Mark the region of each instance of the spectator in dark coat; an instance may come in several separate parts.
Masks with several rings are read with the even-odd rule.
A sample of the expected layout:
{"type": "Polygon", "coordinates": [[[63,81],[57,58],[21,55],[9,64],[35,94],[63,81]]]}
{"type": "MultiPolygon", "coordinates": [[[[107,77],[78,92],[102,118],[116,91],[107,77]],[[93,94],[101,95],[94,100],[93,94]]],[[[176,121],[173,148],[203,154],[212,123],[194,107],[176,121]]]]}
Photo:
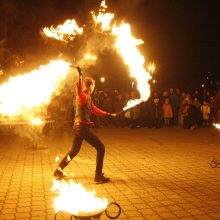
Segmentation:
{"type": "Polygon", "coordinates": [[[169,91],[169,97],[171,104],[173,112],[173,119],[172,124],[176,126],[177,124],[178,126],[178,116],[180,105],[180,98],[178,94],[174,92],[173,88],[170,88],[169,91]]]}
{"type": "MultiPolygon", "coordinates": [[[[120,112],[122,111],[124,106],[126,105],[125,100],[122,96],[121,94],[117,94],[114,100],[113,105],[113,111],[116,112],[120,112]]],[[[123,127],[124,125],[124,113],[120,113],[122,114],[117,115],[115,119],[115,123],[116,127],[123,127]]]]}

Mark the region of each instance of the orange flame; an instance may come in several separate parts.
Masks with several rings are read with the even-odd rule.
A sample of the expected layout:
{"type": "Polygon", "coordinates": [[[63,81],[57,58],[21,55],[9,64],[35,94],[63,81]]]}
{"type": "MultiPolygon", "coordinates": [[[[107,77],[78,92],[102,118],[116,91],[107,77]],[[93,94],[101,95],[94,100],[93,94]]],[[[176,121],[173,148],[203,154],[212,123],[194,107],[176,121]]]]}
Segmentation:
{"type": "Polygon", "coordinates": [[[33,70],[32,72],[21,75],[14,77],[9,78],[9,80],[1,85],[0,86],[0,115],[8,117],[17,116],[24,118],[30,118],[27,120],[32,121],[35,117],[35,113],[42,111],[42,107],[47,105],[50,101],[51,97],[55,92],[59,93],[58,89],[61,83],[66,77],[70,69],[70,64],[61,60],[56,61],[50,61],[49,65],[40,66],[38,70],[33,70]]]}
{"type": "Polygon", "coordinates": [[[52,191],[57,193],[57,197],[54,200],[54,205],[55,211],[56,213],[60,211],[66,212],[72,214],[72,215],[85,216],[89,216],[89,215],[98,213],[105,210],[108,204],[108,202],[106,198],[98,198],[95,191],[87,191],[80,183],[76,183],[72,180],[68,183],[63,180],[61,182],[53,179],[53,184],[52,191]]]}
{"type": "Polygon", "coordinates": [[[60,25],[58,25],[55,29],[52,25],[50,28],[45,27],[44,29],[43,27],[43,34],[44,34],[48,37],[53,38],[57,40],[60,40],[66,42],[69,40],[73,40],[77,34],[81,35],[83,32],[83,28],[80,28],[77,24],[75,20],[73,19],[71,20],[69,19],[65,21],[64,24],[60,25]]]}
{"type": "Polygon", "coordinates": [[[117,27],[116,23],[113,23],[114,14],[108,13],[104,13],[107,7],[104,0],[101,5],[103,7],[99,11],[98,15],[93,14],[93,17],[96,24],[100,24],[102,31],[111,31],[111,33],[116,39],[115,46],[117,50],[122,57],[125,64],[129,67],[130,75],[131,77],[135,77],[137,81],[137,88],[140,93],[140,99],[134,100],[130,100],[125,107],[124,110],[126,110],[136,105],[141,103],[143,101],[147,101],[150,95],[150,86],[148,82],[151,78],[151,75],[146,71],[144,67],[145,59],[138,50],[137,46],[143,43],[143,41],[132,36],[131,29],[129,24],[123,23],[117,27]]]}

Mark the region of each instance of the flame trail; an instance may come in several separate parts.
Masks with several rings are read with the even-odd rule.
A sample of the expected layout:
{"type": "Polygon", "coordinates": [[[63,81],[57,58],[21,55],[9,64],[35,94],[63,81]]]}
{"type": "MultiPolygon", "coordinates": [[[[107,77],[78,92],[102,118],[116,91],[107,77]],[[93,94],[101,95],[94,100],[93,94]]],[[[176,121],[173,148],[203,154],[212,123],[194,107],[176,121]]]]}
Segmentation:
{"type": "Polygon", "coordinates": [[[62,40],[60,41],[68,42],[68,40],[73,40],[77,34],[80,35],[83,33],[83,28],[80,28],[77,24],[75,20],[73,19],[71,20],[69,19],[65,21],[64,24],[60,25],[59,25],[55,28],[52,26],[49,28],[46,27],[42,29],[44,35],[45,34],[48,37],[53,38],[57,40],[62,40]]]}
{"type": "MultiPolygon", "coordinates": [[[[105,0],[102,0],[100,8],[97,16],[93,10],[92,15],[96,28],[98,28],[103,32],[101,33],[106,33],[115,37],[115,44],[114,46],[123,59],[124,63],[129,67],[130,76],[136,78],[137,84],[137,88],[140,93],[140,99],[130,100],[124,108],[126,110],[148,99],[150,95],[150,86],[148,82],[151,78],[151,75],[146,71],[144,67],[145,59],[141,54],[137,47],[141,44],[143,44],[143,41],[134,37],[131,32],[131,28],[129,24],[125,23],[119,24],[118,26],[114,20],[114,13],[106,12],[107,6],[105,0]]],[[[59,29],[59,35],[62,36],[65,34],[66,29],[68,30],[68,34],[75,34],[75,30],[72,30],[65,27],[64,32],[61,27],[56,29],[56,35],[59,29]]],[[[88,61],[96,60],[96,58],[93,58],[89,55],[87,55],[83,58],[88,61]]],[[[55,37],[56,39],[63,40],[63,36],[61,39],[55,37]]],[[[68,21],[71,20],[67,20],[64,24],[68,21]]],[[[62,27],[62,25],[57,26],[62,27]]],[[[80,33],[82,34],[82,30],[80,33]]]]}
{"type": "Polygon", "coordinates": [[[107,31],[111,31],[111,34],[116,37],[115,47],[119,53],[122,57],[125,64],[129,67],[130,75],[131,77],[135,77],[137,81],[137,88],[140,93],[140,99],[132,100],[128,101],[127,105],[123,109],[124,111],[139,104],[143,101],[147,101],[150,95],[150,86],[148,82],[151,78],[151,75],[145,70],[144,66],[145,60],[139,51],[137,47],[138,45],[143,44],[143,41],[136,38],[132,36],[131,29],[129,24],[123,23],[121,25],[117,26],[115,22],[113,22],[114,14],[110,13],[104,13],[107,8],[105,0],[101,2],[101,8],[97,17],[93,12],[93,18],[96,24],[96,25],[100,25],[103,32],[107,31]]]}
{"type": "MultiPolygon", "coordinates": [[[[21,75],[14,77],[9,78],[8,82],[3,83],[0,87],[0,115],[7,117],[17,117],[28,118],[29,116],[29,121],[34,119],[35,112],[40,112],[42,108],[50,102],[51,97],[55,92],[59,93],[58,89],[61,83],[66,77],[70,69],[70,64],[61,60],[56,61],[50,61],[49,65],[40,66],[38,70],[33,70],[32,72],[21,75]]],[[[34,122],[39,124],[39,120],[34,122]]]]}

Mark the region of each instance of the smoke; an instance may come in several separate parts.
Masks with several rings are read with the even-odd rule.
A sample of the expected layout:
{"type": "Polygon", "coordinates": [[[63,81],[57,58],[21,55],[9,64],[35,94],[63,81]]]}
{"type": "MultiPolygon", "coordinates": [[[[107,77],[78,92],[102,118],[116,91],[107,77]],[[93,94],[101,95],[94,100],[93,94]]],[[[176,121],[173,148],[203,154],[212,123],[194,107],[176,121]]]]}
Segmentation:
{"type": "Polygon", "coordinates": [[[40,125],[36,126],[27,124],[19,124],[21,125],[17,125],[13,126],[13,133],[20,138],[21,143],[20,143],[26,150],[30,149],[33,150],[46,149],[45,145],[44,147],[43,136],[43,129],[45,124],[40,125]]]}

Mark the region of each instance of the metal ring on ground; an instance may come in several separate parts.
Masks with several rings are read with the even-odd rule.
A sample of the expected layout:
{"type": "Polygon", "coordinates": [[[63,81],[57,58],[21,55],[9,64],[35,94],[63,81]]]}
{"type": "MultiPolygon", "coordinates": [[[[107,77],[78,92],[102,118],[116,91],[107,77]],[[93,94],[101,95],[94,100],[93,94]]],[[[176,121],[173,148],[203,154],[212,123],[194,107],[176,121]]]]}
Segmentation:
{"type": "Polygon", "coordinates": [[[107,207],[105,211],[106,216],[111,219],[115,219],[119,217],[121,213],[121,208],[119,204],[115,202],[111,203],[110,203],[107,207]],[[117,215],[115,216],[113,216],[109,215],[108,210],[109,206],[112,206],[110,205],[114,205],[118,207],[118,211],[119,210],[117,215]]]}
{"type": "Polygon", "coordinates": [[[211,161],[210,166],[213,168],[219,167],[217,166],[220,165],[220,159],[219,161],[215,158],[211,161]]]}
{"type": "Polygon", "coordinates": [[[56,216],[61,212],[59,210],[56,214],[55,212],[54,220],[56,220],[56,216]]]}

